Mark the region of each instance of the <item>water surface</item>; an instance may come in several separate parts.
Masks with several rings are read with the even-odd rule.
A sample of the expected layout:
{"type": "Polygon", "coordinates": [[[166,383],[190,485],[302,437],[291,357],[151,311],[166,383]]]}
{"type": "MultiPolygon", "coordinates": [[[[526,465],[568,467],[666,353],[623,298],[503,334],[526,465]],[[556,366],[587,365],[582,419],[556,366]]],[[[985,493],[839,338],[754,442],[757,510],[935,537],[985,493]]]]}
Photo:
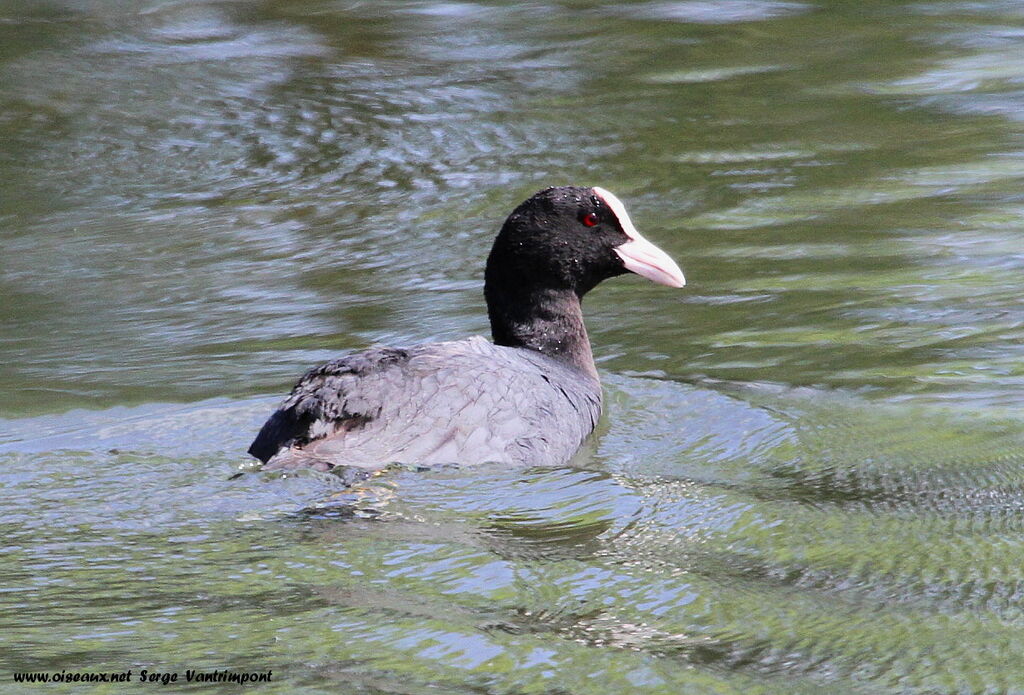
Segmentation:
{"type": "Polygon", "coordinates": [[[274,670],[262,693],[366,693],[1024,693],[1024,522],[1024,11],[1014,2],[378,2],[96,2],[8,3],[0,12],[0,478],[5,497],[0,565],[0,677],[10,689],[14,671],[274,670]],[[567,465],[552,469],[394,470],[349,490],[330,475],[233,475],[257,426],[305,367],[376,341],[400,345],[487,332],[481,273],[490,241],[508,210],[541,186],[567,183],[603,185],[624,199],[639,229],[678,259],[691,284],[677,292],[626,277],[606,283],[586,299],[587,320],[606,391],[606,414],[592,443],[567,465]]]}

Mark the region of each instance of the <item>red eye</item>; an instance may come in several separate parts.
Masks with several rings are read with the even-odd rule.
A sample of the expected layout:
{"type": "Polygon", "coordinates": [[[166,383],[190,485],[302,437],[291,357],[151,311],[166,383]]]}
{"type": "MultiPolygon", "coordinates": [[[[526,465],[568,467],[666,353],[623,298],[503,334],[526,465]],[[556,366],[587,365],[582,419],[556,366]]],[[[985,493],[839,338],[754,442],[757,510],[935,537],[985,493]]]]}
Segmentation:
{"type": "Polygon", "coordinates": [[[588,227],[594,227],[599,223],[599,219],[596,213],[590,212],[583,216],[581,220],[584,225],[588,227]]]}

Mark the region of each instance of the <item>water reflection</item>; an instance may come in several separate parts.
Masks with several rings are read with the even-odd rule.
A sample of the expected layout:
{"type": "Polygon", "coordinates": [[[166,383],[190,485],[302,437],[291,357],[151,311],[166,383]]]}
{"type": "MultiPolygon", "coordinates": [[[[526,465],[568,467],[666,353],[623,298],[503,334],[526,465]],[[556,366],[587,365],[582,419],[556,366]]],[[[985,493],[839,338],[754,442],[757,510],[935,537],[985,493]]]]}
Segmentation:
{"type": "Polygon", "coordinates": [[[1012,691],[1023,680],[1020,667],[1022,380],[1021,249],[1020,4],[1011,2],[843,2],[235,3],[8,3],[0,12],[0,391],[0,486],[5,492],[2,630],[14,636],[4,669],[117,669],[176,660],[193,668],[273,667],[282,677],[265,692],[419,692],[440,684],[453,691],[810,693],[1012,691]],[[607,389],[607,415],[593,444],[566,468],[395,470],[353,486],[331,475],[233,475],[274,399],[309,364],[373,342],[406,344],[487,331],[480,289],[484,255],[505,213],[540,186],[569,182],[601,184],[625,199],[640,230],[685,262],[692,287],[674,296],[623,277],[587,297],[588,324],[607,389]]]}

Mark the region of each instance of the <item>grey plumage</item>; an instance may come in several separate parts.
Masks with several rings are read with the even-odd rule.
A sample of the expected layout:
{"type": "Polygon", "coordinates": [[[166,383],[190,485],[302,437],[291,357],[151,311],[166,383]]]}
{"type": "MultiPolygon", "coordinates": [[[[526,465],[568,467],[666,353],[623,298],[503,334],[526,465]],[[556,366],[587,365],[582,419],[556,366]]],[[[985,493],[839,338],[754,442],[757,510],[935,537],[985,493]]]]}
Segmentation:
{"type": "Polygon", "coordinates": [[[596,378],[533,350],[494,345],[480,336],[465,340],[424,345],[403,350],[378,347],[338,359],[308,371],[259,433],[249,452],[267,463],[265,469],[309,467],[325,470],[337,465],[373,469],[392,463],[424,464],[461,463],[553,464],[567,461],[593,429],[601,413],[601,388],[596,378]]]}

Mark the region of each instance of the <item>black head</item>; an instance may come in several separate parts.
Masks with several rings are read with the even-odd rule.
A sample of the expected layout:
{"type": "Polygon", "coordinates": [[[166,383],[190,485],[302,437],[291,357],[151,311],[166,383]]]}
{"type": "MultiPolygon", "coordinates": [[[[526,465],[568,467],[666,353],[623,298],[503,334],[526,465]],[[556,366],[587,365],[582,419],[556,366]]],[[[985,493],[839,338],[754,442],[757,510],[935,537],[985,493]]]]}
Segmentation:
{"type": "Polygon", "coordinates": [[[596,372],[581,312],[580,298],[604,279],[632,271],[664,285],[682,287],[684,276],[672,259],[638,234],[622,204],[614,195],[600,188],[559,187],[542,190],[518,206],[505,222],[493,246],[486,267],[485,295],[495,344],[532,349],[570,363],[596,379],[596,372]]]}
{"type": "Polygon", "coordinates": [[[645,239],[636,230],[620,200],[603,188],[565,187],[546,188],[519,205],[506,220],[495,242],[488,260],[486,272],[488,286],[510,284],[555,290],[572,290],[579,298],[605,279],[628,272],[635,272],[662,284],[679,287],[684,284],[683,276],[677,265],[663,252],[645,239]]]}

